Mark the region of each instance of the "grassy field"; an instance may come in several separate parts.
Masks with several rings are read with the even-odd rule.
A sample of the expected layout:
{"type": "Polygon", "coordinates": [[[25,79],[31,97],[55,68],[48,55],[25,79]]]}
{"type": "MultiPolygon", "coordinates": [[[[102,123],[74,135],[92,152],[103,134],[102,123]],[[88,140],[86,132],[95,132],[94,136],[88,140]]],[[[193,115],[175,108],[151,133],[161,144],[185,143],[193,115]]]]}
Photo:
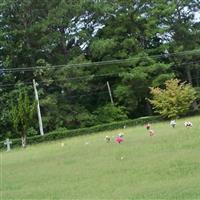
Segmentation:
{"type": "Polygon", "coordinates": [[[187,118],[193,122],[193,128],[187,129],[183,126],[184,119],[178,120],[176,129],[170,128],[168,122],[153,124],[156,135],[151,138],[145,128],[140,126],[132,128],[128,128],[124,131],[125,135],[125,141],[121,144],[116,144],[113,140],[120,130],[73,138],[55,142],[36,145],[27,147],[27,149],[16,149],[9,152],[5,152],[1,153],[1,167],[2,171],[1,178],[1,200],[14,199],[98,199],[172,199],[200,199],[200,117],[187,118]],[[103,140],[106,135],[112,136],[112,142],[108,144],[103,140]],[[60,146],[63,141],[64,147],[60,146]]]}

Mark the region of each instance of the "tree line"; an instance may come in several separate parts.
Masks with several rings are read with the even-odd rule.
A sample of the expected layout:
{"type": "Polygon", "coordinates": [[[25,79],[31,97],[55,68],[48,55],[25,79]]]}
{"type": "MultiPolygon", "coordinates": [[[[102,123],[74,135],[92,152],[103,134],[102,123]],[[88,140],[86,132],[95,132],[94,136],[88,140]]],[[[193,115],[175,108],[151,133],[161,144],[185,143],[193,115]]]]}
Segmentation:
{"type": "MultiPolygon", "coordinates": [[[[197,14],[200,10],[199,0],[172,0],[168,1],[154,0],[150,1],[142,0],[133,1],[129,0],[44,0],[10,0],[6,1],[2,0],[0,6],[0,107],[1,113],[0,120],[1,138],[5,137],[7,133],[12,133],[12,137],[16,137],[16,131],[10,120],[14,105],[18,103],[25,90],[28,96],[33,102],[34,96],[32,82],[35,78],[38,84],[38,90],[45,133],[61,127],[66,127],[70,129],[91,126],[98,124],[153,114],[152,108],[148,100],[151,96],[150,87],[158,87],[163,88],[165,81],[174,78],[190,83],[195,89],[197,94],[200,94],[200,21],[197,14]],[[111,104],[106,82],[109,81],[115,105],[111,104]]],[[[36,114],[28,134],[35,134],[38,129],[37,120],[36,114]]],[[[192,107],[197,108],[198,98],[192,107]]]]}

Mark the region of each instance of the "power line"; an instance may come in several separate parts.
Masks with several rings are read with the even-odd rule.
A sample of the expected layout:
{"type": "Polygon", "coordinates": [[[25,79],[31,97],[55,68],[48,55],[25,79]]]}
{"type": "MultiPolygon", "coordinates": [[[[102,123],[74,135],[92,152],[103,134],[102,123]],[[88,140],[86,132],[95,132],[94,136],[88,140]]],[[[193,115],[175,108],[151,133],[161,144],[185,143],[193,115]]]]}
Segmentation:
{"type": "Polygon", "coordinates": [[[47,81],[61,81],[76,80],[82,80],[80,79],[85,80],[87,78],[102,77],[104,77],[114,75],[119,75],[119,73],[105,73],[107,74],[93,75],[81,76],[75,77],[71,77],[63,79],[59,79],[53,80],[55,79],[50,79],[47,81]]]}
{"type": "MultiPolygon", "coordinates": [[[[92,92],[94,92],[101,91],[101,90],[106,88],[106,84],[103,84],[102,86],[97,89],[98,88],[92,89],[90,87],[89,92],[85,91],[85,94],[92,92]]],[[[62,89],[65,94],[64,90],[64,88],[62,89]]],[[[70,96],[71,96],[71,95],[70,94],[70,96]]]]}
{"type": "MultiPolygon", "coordinates": [[[[112,76],[114,75],[119,76],[120,72],[116,73],[110,73],[95,75],[80,76],[76,77],[71,77],[63,79],[50,79],[42,81],[37,82],[40,84],[43,83],[48,83],[52,81],[53,83],[53,81],[62,82],[66,82],[72,80],[85,80],[87,78],[101,77],[112,76]]],[[[32,85],[32,82],[24,82],[20,83],[19,84],[19,85],[16,84],[18,83],[12,84],[2,84],[1,83],[0,88],[13,86],[19,86],[20,88],[20,84],[24,85],[22,84],[24,84],[28,86],[28,85],[32,85]]],[[[180,66],[191,64],[200,64],[200,61],[196,62],[189,62],[173,64],[172,63],[172,67],[174,64],[180,66]]],[[[127,71],[122,72],[124,73],[127,71]]],[[[51,82],[50,84],[52,84],[51,82]]]]}
{"type": "Polygon", "coordinates": [[[49,69],[53,69],[65,67],[67,68],[78,67],[83,67],[98,66],[116,64],[122,64],[126,63],[139,59],[146,59],[147,57],[148,56],[150,58],[154,58],[167,57],[177,55],[183,56],[184,55],[199,53],[200,51],[200,49],[196,49],[198,50],[189,51],[185,51],[173,53],[161,54],[153,55],[141,56],[136,57],[127,59],[116,60],[102,61],[96,62],[92,62],[77,64],[58,65],[46,66],[30,67],[18,68],[2,69],[2,71],[3,73],[8,72],[17,72],[21,71],[23,72],[32,71],[40,69],[45,69],[45,70],[49,69]]]}
{"type": "Polygon", "coordinates": [[[72,95],[67,95],[66,93],[67,99],[68,99],[76,97],[90,96],[96,94],[108,94],[109,95],[108,91],[106,90],[102,90],[96,89],[98,90],[89,90],[92,92],[85,92],[84,94],[72,95]]]}
{"type": "MultiPolygon", "coordinates": [[[[71,77],[67,77],[64,79],[51,79],[44,81],[40,81],[40,83],[51,81],[60,81],[75,80],[85,79],[84,80],[87,78],[100,77],[101,77],[113,75],[118,75],[121,73],[119,72],[117,73],[109,73],[97,75],[89,75],[85,76],[71,77]]],[[[191,64],[200,64],[200,61],[196,62],[192,62],[180,63],[174,63],[179,66],[191,64]]],[[[3,86],[12,86],[17,84],[3,84],[5,85],[0,85],[0,87],[3,86]]],[[[26,84],[27,83],[27,84],[29,83],[33,84],[31,83],[33,82],[22,82],[26,84]]],[[[127,71],[122,71],[125,72],[127,71]]],[[[172,65],[173,67],[173,64],[172,65]]]]}
{"type": "Polygon", "coordinates": [[[75,95],[71,95],[67,96],[67,99],[70,98],[68,99],[76,97],[91,96],[97,94],[108,94],[109,95],[108,91],[106,90],[107,91],[97,92],[90,92],[85,94],[75,95]]]}
{"type": "MultiPolygon", "coordinates": [[[[56,81],[60,81],[75,80],[85,80],[87,78],[102,77],[115,75],[119,76],[120,72],[116,73],[109,73],[97,75],[91,75],[83,76],[75,77],[71,77],[64,79],[55,79],[57,80],[56,81]]],[[[196,64],[200,64],[200,61],[196,62],[191,62],[187,63],[189,62],[177,64],[175,65],[183,66],[181,65],[196,64]]],[[[56,80],[51,79],[47,80],[50,81],[55,81],[56,80]]],[[[126,72],[125,70],[123,73],[126,72]]],[[[42,80],[41,82],[43,82],[42,80]]],[[[173,64],[172,65],[173,67],[173,64]]]]}
{"type": "MultiPolygon", "coordinates": [[[[108,74],[92,75],[84,76],[74,77],[63,79],[50,79],[42,81],[39,81],[38,84],[43,83],[47,83],[52,84],[48,82],[52,82],[50,81],[54,82],[52,81],[63,82],[68,82],[70,80],[81,80],[81,79],[85,80],[87,78],[102,77],[104,77],[114,75],[119,75],[119,73],[106,73],[108,74]]],[[[14,86],[19,86],[24,84],[27,85],[32,85],[32,82],[22,82],[17,85],[17,83],[13,84],[1,84],[0,87],[4,87],[5,85],[5,87],[14,86]]]]}

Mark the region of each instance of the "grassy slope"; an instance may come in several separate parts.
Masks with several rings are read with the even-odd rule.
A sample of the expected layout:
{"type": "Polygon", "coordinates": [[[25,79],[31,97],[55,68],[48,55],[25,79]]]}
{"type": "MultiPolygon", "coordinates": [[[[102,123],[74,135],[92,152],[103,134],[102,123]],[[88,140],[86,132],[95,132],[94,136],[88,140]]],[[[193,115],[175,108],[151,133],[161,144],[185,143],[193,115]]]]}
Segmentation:
{"type": "Polygon", "coordinates": [[[3,171],[3,175],[2,179],[3,185],[3,199],[89,199],[190,199],[200,199],[200,133],[199,116],[191,119],[194,125],[193,129],[186,129],[183,125],[183,120],[179,120],[175,129],[173,129],[166,123],[160,123],[153,126],[157,134],[153,137],[149,137],[144,127],[127,128],[125,132],[125,139],[124,143],[119,145],[114,143],[106,144],[104,140],[105,135],[115,136],[119,131],[106,132],[94,135],[78,137],[64,140],[65,146],[61,147],[61,141],[37,145],[29,147],[25,150],[20,149],[2,153],[3,171]],[[124,157],[123,161],[120,157],[124,157]]]}

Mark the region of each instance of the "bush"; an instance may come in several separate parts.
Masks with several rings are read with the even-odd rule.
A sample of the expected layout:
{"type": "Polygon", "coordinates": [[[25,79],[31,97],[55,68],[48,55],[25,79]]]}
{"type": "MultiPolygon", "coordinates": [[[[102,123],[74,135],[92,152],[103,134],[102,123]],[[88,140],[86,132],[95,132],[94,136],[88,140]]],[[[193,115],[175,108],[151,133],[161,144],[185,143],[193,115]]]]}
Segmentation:
{"type": "Polygon", "coordinates": [[[160,114],[162,116],[168,118],[174,119],[178,117],[183,116],[188,113],[190,107],[196,98],[196,92],[193,87],[189,84],[184,83],[186,82],[181,83],[180,80],[176,79],[172,79],[167,81],[166,80],[165,85],[166,89],[156,88],[150,88],[150,92],[152,95],[152,100],[150,100],[151,103],[156,112],[160,114]]]}
{"type": "Polygon", "coordinates": [[[125,110],[124,108],[119,106],[115,106],[109,103],[109,104],[106,105],[102,107],[99,107],[94,113],[96,116],[96,122],[94,123],[99,124],[101,124],[113,122],[123,120],[127,120],[128,118],[125,112],[125,110]]]}
{"type": "MultiPolygon", "coordinates": [[[[113,130],[121,128],[123,128],[125,124],[128,128],[129,127],[140,125],[143,125],[148,122],[157,122],[161,120],[161,118],[157,116],[151,116],[149,117],[142,117],[137,119],[129,120],[118,122],[114,122],[112,123],[95,126],[89,128],[85,128],[70,130],[64,128],[55,130],[55,131],[48,133],[43,136],[37,135],[38,136],[28,137],[27,140],[27,144],[34,144],[43,142],[47,141],[51,141],[65,138],[70,137],[78,136],[95,133],[104,131],[113,130]]],[[[12,140],[12,148],[14,147],[21,146],[21,139],[16,139],[12,140]]],[[[4,146],[4,141],[0,142],[0,149],[6,148],[4,146]]]]}
{"type": "Polygon", "coordinates": [[[27,135],[28,137],[31,136],[29,137],[37,135],[39,133],[32,127],[28,129],[27,131],[27,135]]]}

